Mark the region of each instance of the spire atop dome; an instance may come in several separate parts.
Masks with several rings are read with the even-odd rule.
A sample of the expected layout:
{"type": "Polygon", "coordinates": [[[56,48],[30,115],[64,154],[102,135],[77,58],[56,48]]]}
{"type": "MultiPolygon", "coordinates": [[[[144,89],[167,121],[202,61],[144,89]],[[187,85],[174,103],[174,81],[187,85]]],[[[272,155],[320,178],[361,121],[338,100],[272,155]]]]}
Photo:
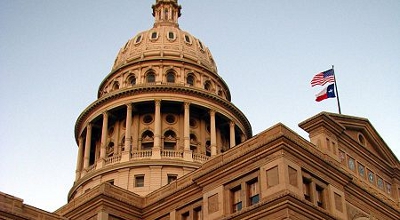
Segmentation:
{"type": "Polygon", "coordinates": [[[156,0],[156,4],[152,5],[153,12],[152,15],[154,16],[155,20],[154,27],[166,25],[172,25],[177,27],[179,26],[178,21],[178,19],[181,15],[181,6],[179,5],[177,0],[156,0]]]}

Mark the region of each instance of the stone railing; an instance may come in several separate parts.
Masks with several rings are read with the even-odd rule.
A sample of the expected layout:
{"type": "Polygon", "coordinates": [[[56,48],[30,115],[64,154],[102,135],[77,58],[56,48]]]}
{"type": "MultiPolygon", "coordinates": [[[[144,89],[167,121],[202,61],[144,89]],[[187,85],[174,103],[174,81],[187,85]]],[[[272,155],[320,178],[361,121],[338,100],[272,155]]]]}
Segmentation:
{"type": "Polygon", "coordinates": [[[105,164],[107,165],[117,163],[121,160],[121,155],[116,155],[106,158],[105,164]]]}
{"type": "Polygon", "coordinates": [[[164,158],[183,158],[183,153],[182,151],[166,150],[161,150],[161,157],[164,158]]]}
{"type": "Polygon", "coordinates": [[[137,151],[133,151],[132,153],[132,157],[130,158],[135,159],[150,158],[151,158],[152,154],[152,150],[141,150],[137,151]]]}
{"type": "Polygon", "coordinates": [[[193,161],[203,163],[207,161],[207,159],[208,161],[210,157],[203,154],[195,153],[192,154],[193,161]]]}

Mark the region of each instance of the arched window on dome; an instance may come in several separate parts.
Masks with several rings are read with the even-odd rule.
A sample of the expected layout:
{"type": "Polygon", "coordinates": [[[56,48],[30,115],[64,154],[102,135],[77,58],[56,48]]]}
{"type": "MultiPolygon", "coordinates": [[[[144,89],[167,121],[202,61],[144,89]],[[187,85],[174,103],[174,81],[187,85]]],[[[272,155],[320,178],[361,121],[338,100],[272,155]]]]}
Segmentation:
{"type": "Polygon", "coordinates": [[[211,144],[210,140],[207,140],[205,146],[206,150],[205,148],[206,152],[206,156],[211,156],[211,144]]]}
{"type": "Polygon", "coordinates": [[[190,44],[192,44],[191,37],[190,39],[189,35],[185,34],[184,37],[184,39],[185,43],[190,44]]]}
{"type": "Polygon", "coordinates": [[[156,32],[152,32],[151,34],[151,38],[152,40],[156,40],[158,37],[158,33],[156,32]]]}
{"type": "Polygon", "coordinates": [[[137,35],[135,39],[135,44],[139,44],[142,40],[142,34],[138,35],[137,35]]]}
{"type": "Polygon", "coordinates": [[[190,72],[187,76],[186,81],[187,84],[191,86],[194,86],[195,78],[193,74],[191,73],[190,72]]]}
{"type": "Polygon", "coordinates": [[[168,83],[175,83],[175,73],[172,71],[168,71],[166,75],[166,79],[168,83]]]}
{"type": "Polygon", "coordinates": [[[190,150],[194,153],[199,153],[198,150],[198,143],[199,145],[197,138],[195,134],[190,134],[190,150]]]}
{"type": "Polygon", "coordinates": [[[204,84],[204,89],[209,90],[207,91],[211,91],[212,86],[210,81],[208,79],[204,84]]]}
{"type": "Polygon", "coordinates": [[[136,85],[136,79],[135,75],[130,75],[132,76],[129,76],[127,80],[128,84],[134,86],[132,85],[136,85]]]}
{"type": "Polygon", "coordinates": [[[107,146],[106,151],[106,153],[108,157],[112,157],[114,154],[114,142],[110,141],[107,146]]]}
{"type": "Polygon", "coordinates": [[[146,76],[146,82],[149,83],[155,83],[155,73],[151,71],[152,72],[149,72],[146,76]]]}
{"type": "Polygon", "coordinates": [[[199,39],[198,41],[199,47],[202,52],[204,52],[204,47],[201,41],[199,39]]]}
{"type": "Polygon", "coordinates": [[[114,82],[112,89],[114,92],[114,90],[118,90],[119,88],[119,83],[118,82],[114,82]]]}
{"type": "Polygon", "coordinates": [[[171,130],[167,130],[164,134],[164,149],[167,150],[175,150],[176,146],[177,139],[176,138],[176,134],[175,132],[171,130]]]}
{"type": "Polygon", "coordinates": [[[174,32],[170,31],[169,33],[168,31],[167,38],[169,41],[174,41],[176,38],[176,36],[174,32]]]}
{"type": "Polygon", "coordinates": [[[154,133],[149,130],[147,130],[142,134],[141,139],[141,149],[144,150],[151,150],[154,144],[154,133]]]}

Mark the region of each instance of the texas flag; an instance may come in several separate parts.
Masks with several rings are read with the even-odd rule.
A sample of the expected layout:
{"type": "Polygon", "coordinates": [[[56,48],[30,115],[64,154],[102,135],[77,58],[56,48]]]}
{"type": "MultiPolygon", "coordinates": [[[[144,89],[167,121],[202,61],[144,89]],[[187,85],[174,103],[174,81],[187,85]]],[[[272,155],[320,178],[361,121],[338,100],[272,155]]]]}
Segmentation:
{"type": "Polygon", "coordinates": [[[316,96],[316,101],[319,102],[328,98],[335,98],[334,84],[330,84],[319,93],[316,96]]]}

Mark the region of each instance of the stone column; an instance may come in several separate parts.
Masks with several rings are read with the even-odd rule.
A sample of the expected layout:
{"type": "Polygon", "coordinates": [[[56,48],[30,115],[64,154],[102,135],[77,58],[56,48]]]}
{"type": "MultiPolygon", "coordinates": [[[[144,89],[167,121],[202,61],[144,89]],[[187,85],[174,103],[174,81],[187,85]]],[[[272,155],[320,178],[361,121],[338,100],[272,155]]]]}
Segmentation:
{"type": "Polygon", "coordinates": [[[130,160],[131,154],[131,134],[132,116],[132,104],[127,104],[126,119],[126,126],[125,135],[124,152],[122,152],[122,155],[121,162],[128,161],[130,160]]]}
{"type": "Polygon", "coordinates": [[[83,173],[85,174],[87,171],[89,167],[90,152],[91,142],[92,125],[90,122],[87,126],[86,131],[86,139],[85,143],[84,158],[84,162],[83,173]]]}
{"type": "Polygon", "coordinates": [[[211,143],[211,156],[213,156],[217,154],[216,145],[216,130],[215,113],[216,113],[215,110],[210,110],[209,115],[210,113],[210,121],[211,143]]]}
{"type": "Polygon", "coordinates": [[[190,161],[192,161],[192,153],[190,149],[190,103],[185,102],[184,105],[184,138],[183,136],[184,142],[184,159],[190,161]]]}
{"type": "Polygon", "coordinates": [[[230,123],[230,148],[233,148],[236,144],[235,139],[236,141],[235,136],[235,124],[232,120],[230,123]]]}
{"type": "Polygon", "coordinates": [[[152,151],[152,158],[155,159],[160,159],[161,157],[160,151],[161,149],[161,100],[155,100],[155,117],[154,136],[154,145],[152,151]]]}
{"type": "Polygon", "coordinates": [[[81,176],[82,169],[83,155],[84,148],[83,143],[83,138],[81,137],[79,137],[78,142],[78,153],[77,158],[76,175],[75,180],[78,180],[81,176]]]}
{"type": "Polygon", "coordinates": [[[97,163],[97,165],[96,170],[97,168],[101,168],[105,165],[106,155],[107,136],[108,126],[108,113],[104,111],[103,116],[102,130],[101,137],[100,154],[100,159],[97,163]]]}

